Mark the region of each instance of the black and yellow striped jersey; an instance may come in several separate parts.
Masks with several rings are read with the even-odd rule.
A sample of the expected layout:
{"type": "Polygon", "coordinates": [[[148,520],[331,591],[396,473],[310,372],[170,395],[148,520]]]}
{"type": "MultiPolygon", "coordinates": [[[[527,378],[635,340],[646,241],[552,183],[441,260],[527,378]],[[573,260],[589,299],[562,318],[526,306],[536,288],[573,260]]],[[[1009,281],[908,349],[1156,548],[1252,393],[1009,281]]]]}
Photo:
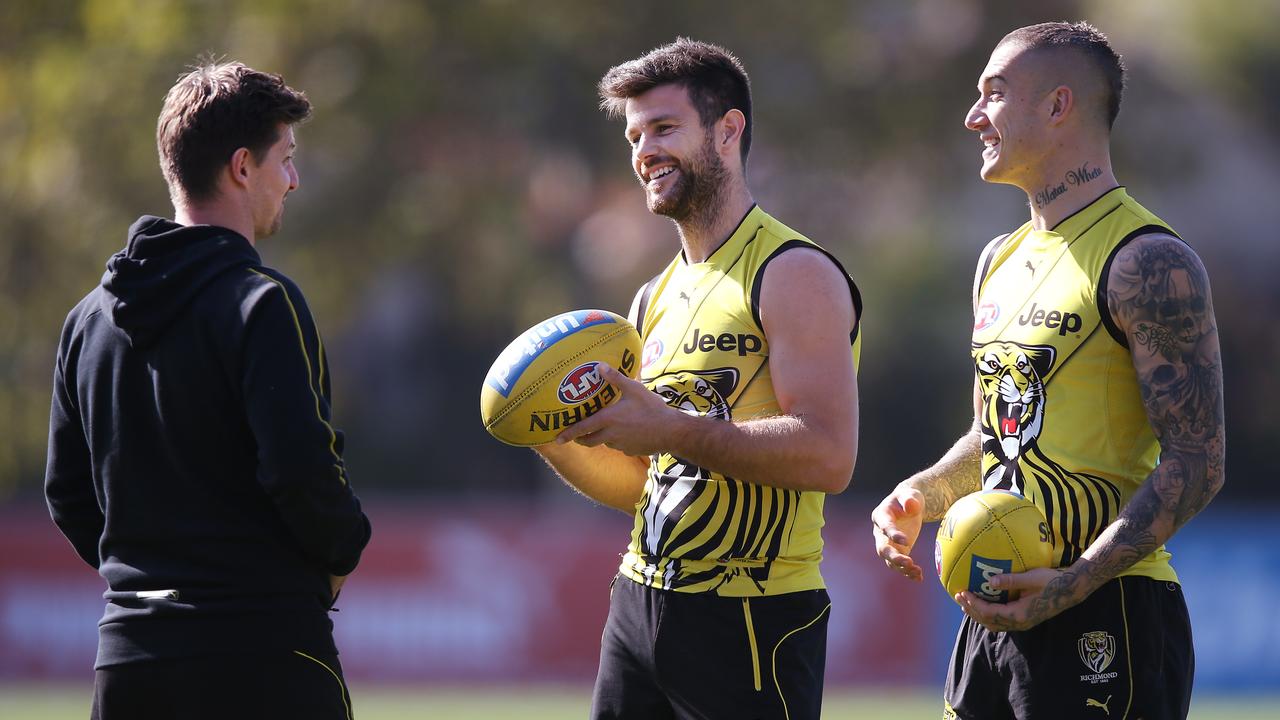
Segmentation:
{"type": "MultiPolygon", "coordinates": [[[[1106,304],[1105,281],[1114,254],[1134,237],[1151,232],[1173,233],[1164,223],[1116,187],[1048,231],[1034,230],[1030,223],[991,243],[983,254],[975,281],[975,318],[971,347],[981,393],[982,471],[984,488],[1012,489],[1027,496],[1045,512],[1053,537],[1057,565],[1073,563],[1115,518],[1158,462],[1159,447],[1146,414],[1126,339],[1113,322],[1106,304]]],[[[1177,580],[1163,546],[1121,574],[1177,580]]]]}
{"type": "MultiPolygon", "coordinates": [[[[652,456],[643,495],[637,506],[633,533],[619,572],[624,576],[648,586],[685,592],[711,592],[727,596],[772,595],[824,587],[820,569],[824,494],[767,487],[738,480],[665,453],[652,456]]],[[[641,291],[632,314],[644,342],[640,376],[645,385],[682,411],[724,420],[745,420],[782,414],[770,379],[769,344],[759,317],[760,280],[770,259],[793,247],[820,248],[756,207],[751,210],[731,237],[704,262],[688,264],[681,253],[641,291]]],[[[851,360],[856,366],[861,336],[856,327],[851,334],[851,360]]],[[[848,284],[860,316],[860,296],[851,278],[848,284]]]]}

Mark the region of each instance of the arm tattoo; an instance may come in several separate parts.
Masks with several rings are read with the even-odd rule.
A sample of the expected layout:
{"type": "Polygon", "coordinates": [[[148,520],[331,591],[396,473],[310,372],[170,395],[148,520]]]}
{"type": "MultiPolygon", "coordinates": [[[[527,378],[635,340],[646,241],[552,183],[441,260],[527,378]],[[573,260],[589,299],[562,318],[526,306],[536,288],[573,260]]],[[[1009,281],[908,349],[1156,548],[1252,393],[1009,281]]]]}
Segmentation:
{"type": "MultiPolygon", "coordinates": [[[[1125,508],[1119,519],[1111,525],[1091,548],[1091,557],[1083,557],[1061,569],[1060,575],[1049,582],[1028,607],[1026,620],[1036,624],[1077,604],[1098,587],[1155,550],[1161,544],[1150,528],[1156,520],[1160,502],[1158,496],[1145,484],[1125,508]]],[[[1003,631],[1025,629],[1015,616],[997,615],[991,624],[993,628],[1003,631]]]]}
{"type": "Polygon", "coordinates": [[[1173,237],[1155,235],[1137,239],[1117,254],[1109,280],[1108,304],[1116,324],[1127,329],[1141,394],[1152,428],[1161,447],[1161,461],[1106,534],[1094,561],[1121,570],[1147,555],[1208,504],[1224,482],[1225,437],[1220,349],[1207,276],[1194,251],[1173,237]]]}
{"type": "Polygon", "coordinates": [[[960,498],[981,489],[980,475],[981,441],[979,433],[975,430],[961,437],[950,450],[936,464],[904,482],[921,492],[925,497],[924,520],[930,522],[941,520],[948,509],[960,498]]]}
{"type": "MultiPolygon", "coordinates": [[[[1063,568],[1060,575],[1047,584],[1028,609],[1028,618],[1038,622],[1053,616],[1078,603],[1092,591],[1154,551],[1161,543],[1150,528],[1157,522],[1161,501],[1149,484],[1145,484],[1127,505],[1121,515],[1092,547],[1092,557],[1082,557],[1071,565],[1063,568]]],[[[1006,630],[1018,629],[1013,617],[998,617],[997,629],[1006,630]]]]}

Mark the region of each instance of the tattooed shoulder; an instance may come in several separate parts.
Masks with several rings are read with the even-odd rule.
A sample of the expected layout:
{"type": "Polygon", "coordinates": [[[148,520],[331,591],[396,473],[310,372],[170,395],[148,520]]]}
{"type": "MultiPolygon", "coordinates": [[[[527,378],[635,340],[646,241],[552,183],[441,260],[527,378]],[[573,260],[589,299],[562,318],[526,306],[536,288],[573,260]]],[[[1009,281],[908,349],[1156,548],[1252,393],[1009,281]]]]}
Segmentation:
{"type": "Polygon", "coordinates": [[[1113,261],[1107,283],[1107,297],[1109,308],[1117,325],[1131,334],[1141,333],[1143,345],[1153,346],[1163,352],[1169,350],[1171,339],[1165,330],[1188,340],[1197,328],[1203,329],[1206,321],[1212,325],[1212,314],[1209,308],[1209,286],[1207,274],[1199,258],[1191,248],[1179,239],[1167,234],[1153,233],[1135,239],[1119,251],[1113,261]]]}

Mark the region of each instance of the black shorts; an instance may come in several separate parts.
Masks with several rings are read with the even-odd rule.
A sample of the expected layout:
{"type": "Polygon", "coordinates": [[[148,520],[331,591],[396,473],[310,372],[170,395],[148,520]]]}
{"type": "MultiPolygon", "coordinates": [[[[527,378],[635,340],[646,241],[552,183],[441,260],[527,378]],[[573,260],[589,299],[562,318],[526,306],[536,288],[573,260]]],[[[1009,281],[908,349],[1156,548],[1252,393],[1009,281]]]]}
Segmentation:
{"type": "Polygon", "coordinates": [[[1194,674],[1194,659],[1190,623],[1181,587],[1176,583],[1133,576],[1110,580],[1081,603],[1027,631],[995,634],[966,616],[961,624],[946,683],[947,718],[994,720],[1052,719],[1077,720],[1170,720],[1187,718],[1194,674]]]}
{"type": "Polygon", "coordinates": [[[656,590],[619,576],[613,586],[609,616],[603,632],[600,665],[592,700],[591,718],[648,720],[679,719],[804,720],[820,718],[830,600],[825,589],[765,597],[744,598],[656,590]]]}
{"type": "Polygon", "coordinates": [[[310,720],[353,720],[351,702],[337,656],[297,651],[264,651],[252,654],[216,655],[182,659],[170,659],[109,666],[96,670],[91,720],[223,720],[230,718],[249,720],[279,720],[285,718],[306,718],[310,720]]]}

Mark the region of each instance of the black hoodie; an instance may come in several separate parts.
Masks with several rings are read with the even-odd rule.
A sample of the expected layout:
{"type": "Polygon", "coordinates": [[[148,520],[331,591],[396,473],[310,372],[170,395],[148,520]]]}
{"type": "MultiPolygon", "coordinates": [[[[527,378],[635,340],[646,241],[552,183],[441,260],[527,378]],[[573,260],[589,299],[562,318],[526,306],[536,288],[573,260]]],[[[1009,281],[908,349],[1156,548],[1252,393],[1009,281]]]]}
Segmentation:
{"type": "Polygon", "coordinates": [[[249,241],[233,231],[213,226],[184,226],[146,215],[131,226],[126,248],[109,259],[103,281],[68,314],[56,358],[45,491],[52,517],[78,553],[107,580],[107,607],[101,622],[97,667],[147,660],[268,649],[333,652],[329,576],[352,572],[370,536],[370,525],[348,483],[342,458],[343,436],[330,425],[329,380],[323,346],[301,293],[289,279],[264,265],[249,241]]]}

